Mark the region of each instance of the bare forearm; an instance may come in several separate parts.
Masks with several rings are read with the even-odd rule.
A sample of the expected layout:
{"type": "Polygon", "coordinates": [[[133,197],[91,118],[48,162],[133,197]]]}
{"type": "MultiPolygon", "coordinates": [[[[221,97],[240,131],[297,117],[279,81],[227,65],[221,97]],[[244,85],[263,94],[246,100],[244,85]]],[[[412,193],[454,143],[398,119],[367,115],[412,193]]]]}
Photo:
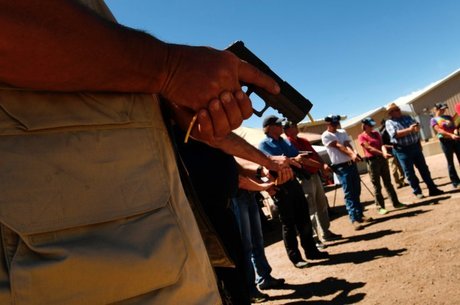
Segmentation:
{"type": "Polygon", "coordinates": [[[220,149],[228,154],[232,155],[236,157],[250,161],[263,166],[270,169],[273,167],[273,164],[268,157],[259,150],[250,144],[245,140],[239,136],[234,133],[230,133],[227,137],[221,140],[217,141],[213,143],[207,143],[212,146],[220,149]]]}
{"type": "Polygon", "coordinates": [[[27,0],[17,1],[0,0],[0,52],[2,56],[0,63],[0,81],[14,86],[42,90],[65,91],[107,91],[130,92],[159,92],[166,77],[166,67],[168,55],[168,48],[166,44],[147,34],[123,27],[99,17],[75,1],[68,0],[50,1],[27,0]]]}

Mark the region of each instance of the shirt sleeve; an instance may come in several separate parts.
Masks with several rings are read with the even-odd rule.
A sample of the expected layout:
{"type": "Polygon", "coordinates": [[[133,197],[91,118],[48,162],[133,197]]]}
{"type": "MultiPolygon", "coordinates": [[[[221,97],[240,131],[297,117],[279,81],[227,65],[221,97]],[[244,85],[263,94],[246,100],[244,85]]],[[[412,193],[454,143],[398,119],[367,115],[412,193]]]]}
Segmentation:
{"type": "Polygon", "coordinates": [[[260,151],[262,151],[265,155],[269,155],[270,156],[274,155],[274,153],[270,147],[267,143],[266,141],[262,141],[259,145],[259,147],[258,147],[260,151]]]}
{"type": "Polygon", "coordinates": [[[331,142],[336,141],[335,137],[330,134],[327,132],[325,133],[323,133],[321,138],[322,138],[323,145],[325,146],[329,146],[331,142]]]}
{"type": "Polygon", "coordinates": [[[392,121],[391,120],[387,120],[385,123],[385,127],[389,136],[390,136],[390,139],[395,139],[396,131],[396,127],[392,121]]]}
{"type": "Polygon", "coordinates": [[[430,121],[430,125],[433,127],[437,125],[438,123],[436,118],[431,118],[430,121]]]}

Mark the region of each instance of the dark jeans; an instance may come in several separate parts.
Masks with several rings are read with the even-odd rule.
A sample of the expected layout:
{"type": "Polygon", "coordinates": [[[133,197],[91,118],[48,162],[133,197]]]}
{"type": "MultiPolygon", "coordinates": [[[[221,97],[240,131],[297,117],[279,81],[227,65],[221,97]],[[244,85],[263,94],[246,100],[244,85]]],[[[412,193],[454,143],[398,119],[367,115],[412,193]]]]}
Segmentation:
{"type": "Polygon", "coordinates": [[[380,179],[382,179],[385,188],[388,194],[391,199],[393,206],[399,205],[399,201],[395,190],[391,182],[389,167],[387,160],[383,156],[378,156],[372,158],[367,161],[367,166],[371,181],[373,185],[374,189],[374,196],[376,205],[381,208],[385,208],[384,198],[382,194],[382,188],[380,179]]]}
{"type": "Polygon", "coordinates": [[[265,255],[263,235],[258,204],[255,198],[255,192],[240,190],[237,195],[232,199],[234,212],[239,225],[242,240],[246,266],[244,267],[247,274],[248,285],[250,292],[255,292],[256,288],[256,283],[259,284],[270,277],[270,274],[272,270],[265,255]]]}
{"type": "Polygon", "coordinates": [[[299,236],[301,245],[305,252],[306,257],[308,258],[310,253],[312,254],[318,252],[312,233],[312,225],[309,215],[308,204],[301,186],[296,180],[291,180],[280,186],[280,189],[274,197],[276,205],[277,205],[282,225],[282,232],[284,244],[289,258],[294,264],[302,260],[301,254],[298,248],[297,233],[299,236]]]}
{"type": "Polygon", "coordinates": [[[410,145],[402,147],[400,146],[394,148],[394,152],[400,163],[409,182],[414,194],[421,194],[422,192],[420,187],[419,180],[416,176],[414,166],[417,168],[423,180],[431,192],[437,188],[432,179],[422,151],[419,143],[410,145]]]}
{"type": "Polygon", "coordinates": [[[454,163],[454,154],[455,154],[460,165],[460,141],[456,141],[451,139],[440,139],[440,141],[441,147],[445,155],[447,161],[448,167],[448,171],[450,179],[452,183],[455,187],[460,184],[460,180],[457,174],[454,163]]]}
{"type": "Polygon", "coordinates": [[[340,181],[344,193],[345,201],[346,208],[350,218],[351,222],[357,221],[361,221],[363,216],[363,208],[360,199],[361,188],[360,179],[356,164],[353,163],[349,165],[337,166],[334,167],[334,170],[338,177],[340,181]]]}

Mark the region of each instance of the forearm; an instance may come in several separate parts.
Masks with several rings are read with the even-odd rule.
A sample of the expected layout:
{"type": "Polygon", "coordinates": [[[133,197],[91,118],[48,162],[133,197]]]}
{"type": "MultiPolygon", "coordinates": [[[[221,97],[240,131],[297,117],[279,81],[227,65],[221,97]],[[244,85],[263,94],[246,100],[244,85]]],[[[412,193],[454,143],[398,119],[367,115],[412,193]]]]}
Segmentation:
{"type": "Polygon", "coordinates": [[[271,161],[266,155],[239,136],[234,133],[230,133],[228,136],[221,140],[208,144],[225,152],[236,157],[250,161],[263,166],[270,170],[274,165],[271,161]]]}
{"type": "Polygon", "coordinates": [[[353,151],[348,148],[347,146],[342,145],[338,143],[337,143],[335,147],[341,152],[346,155],[350,157],[351,159],[353,156],[353,151]]]}
{"type": "Polygon", "coordinates": [[[56,1],[42,1],[34,0],[14,1],[0,0],[0,53],[2,54],[0,74],[0,81],[13,86],[42,90],[65,91],[106,91],[129,92],[159,92],[164,84],[167,74],[168,45],[147,34],[123,27],[115,23],[102,19],[75,1],[66,0],[56,1]]]}
{"type": "Polygon", "coordinates": [[[239,188],[246,190],[253,191],[264,191],[271,187],[274,183],[260,183],[248,177],[242,176],[240,174],[239,179],[239,188]]]}

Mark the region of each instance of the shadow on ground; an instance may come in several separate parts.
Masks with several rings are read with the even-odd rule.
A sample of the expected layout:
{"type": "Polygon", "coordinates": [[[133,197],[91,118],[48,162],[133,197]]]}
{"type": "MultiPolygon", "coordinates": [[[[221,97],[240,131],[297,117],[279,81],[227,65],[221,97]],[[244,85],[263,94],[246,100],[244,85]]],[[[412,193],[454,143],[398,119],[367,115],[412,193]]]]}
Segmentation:
{"type": "Polygon", "coordinates": [[[310,304],[317,304],[340,305],[356,303],[364,299],[365,295],[364,293],[360,293],[352,294],[353,290],[363,287],[366,283],[360,282],[352,283],[345,280],[333,277],[329,277],[319,282],[303,284],[286,284],[279,289],[293,290],[293,292],[287,294],[270,297],[270,300],[295,300],[295,301],[284,303],[285,305],[310,304]],[[316,296],[326,298],[330,296],[331,300],[312,300],[306,301],[316,296]]]}
{"type": "Polygon", "coordinates": [[[367,250],[363,250],[351,252],[347,252],[335,254],[330,254],[329,259],[321,261],[309,261],[309,265],[312,266],[320,265],[322,266],[327,265],[348,264],[346,263],[360,264],[371,261],[377,259],[388,257],[401,256],[408,249],[404,248],[393,250],[391,250],[385,247],[386,248],[380,248],[367,250]]]}

